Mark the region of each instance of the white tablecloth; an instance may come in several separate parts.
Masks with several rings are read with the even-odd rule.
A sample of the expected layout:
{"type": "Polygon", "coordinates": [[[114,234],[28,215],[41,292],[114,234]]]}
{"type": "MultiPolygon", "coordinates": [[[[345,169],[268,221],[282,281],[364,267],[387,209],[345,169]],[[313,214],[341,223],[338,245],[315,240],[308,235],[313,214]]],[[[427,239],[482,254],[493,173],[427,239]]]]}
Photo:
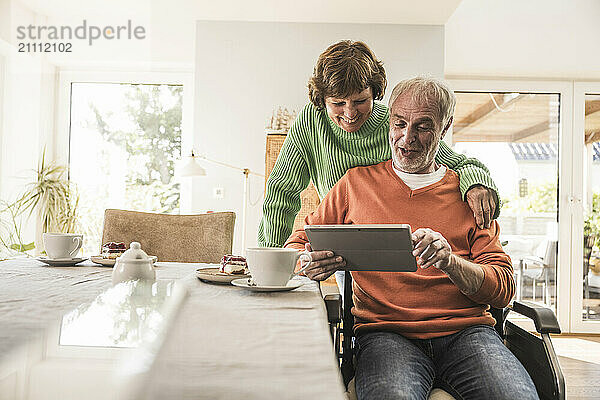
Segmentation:
{"type": "MultiPolygon", "coordinates": [[[[110,287],[112,268],[99,266],[89,260],[74,267],[51,267],[32,259],[14,259],[0,262],[0,357],[7,355],[11,350],[29,340],[44,329],[52,322],[56,321],[66,312],[75,308],[80,304],[91,301],[104,290],[110,287]]],[[[199,264],[159,264],[156,270],[158,279],[177,279],[193,273],[199,264]]]]}
{"type": "MultiPolygon", "coordinates": [[[[343,388],[334,356],[328,330],[325,309],[317,284],[302,277],[305,285],[291,292],[257,293],[226,285],[207,284],[198,280],[194,273],[195,269],[205,264],[157,263],[157,279],[181,279],[188,287],[190,295],[184,303],[150,372],[139,398],[160,399],[344,399],[343,388]]],[[[6,356],[10,350],[23,343],[68,311],[82,303],[91,301],[101,292],[109,287],[112,269],[87,262],[81,266],[62,268],[44,266],[41,262],[23,259],[0,262],[0,357],[6,356]]]]}
{"type": "Polygon", "coordinates": [[[230,286],[207,284],[191,278],[190,285],[191,296],[182,309],[151,372],[148,386],[142,397],[154,399],[345,399],[343,388],[334,356],[326,318],[326,311],[317,284],[306,278],[297,278],[307,283],[292,292],[258,293],[230,286]]]}

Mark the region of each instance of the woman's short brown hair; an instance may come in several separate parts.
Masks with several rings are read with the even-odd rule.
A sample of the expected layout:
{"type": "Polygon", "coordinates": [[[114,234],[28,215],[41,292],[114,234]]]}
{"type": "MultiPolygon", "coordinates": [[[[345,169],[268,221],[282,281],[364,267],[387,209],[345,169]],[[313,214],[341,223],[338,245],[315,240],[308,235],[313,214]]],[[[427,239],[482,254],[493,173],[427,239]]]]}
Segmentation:
{"type": "Polygon", "coordinates": [[[374,99],[379,100],[383,98],[387,82],[383,63],[379,60],[365,43],[358,41],[343,40],[330,46],[319,56],[312,76],[309,80],[308,85],[310,101],[319,109],[325,108],[325,97],[345,98],[355,93],[361,92],[371,86],[374,99]]]}

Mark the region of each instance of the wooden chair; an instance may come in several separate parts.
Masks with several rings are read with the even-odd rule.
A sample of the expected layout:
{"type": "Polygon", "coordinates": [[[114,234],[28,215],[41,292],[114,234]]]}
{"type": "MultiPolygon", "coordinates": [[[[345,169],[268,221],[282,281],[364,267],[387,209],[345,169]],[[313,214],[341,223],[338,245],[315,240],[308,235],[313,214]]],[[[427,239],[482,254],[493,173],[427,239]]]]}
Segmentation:
{"type": "Polygon", "coordinates": [[[112,209],[105,210],[102,243],[112,242],[124,242],[128,248],[131,242],[136,241],[140,243],[143,250],[149,255],[154,255],[158,257],[158,261],[218,263],[223,255],[231,253],[235,221],[235,212],[226,212],[192,215],[179,215],[161,214],[112,209]]]}

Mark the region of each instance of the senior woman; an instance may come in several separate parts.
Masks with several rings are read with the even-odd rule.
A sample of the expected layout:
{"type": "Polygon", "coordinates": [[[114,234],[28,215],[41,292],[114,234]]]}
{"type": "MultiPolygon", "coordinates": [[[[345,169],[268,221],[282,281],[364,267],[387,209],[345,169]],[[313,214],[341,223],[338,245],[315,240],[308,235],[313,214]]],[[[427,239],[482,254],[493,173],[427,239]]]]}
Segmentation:
{"type": "MultiPolygon", "coordinates": [[[[308,84],[310,103],[305,106],[291,127],[272,172],[268,179],[262,217],[258,234],[259,246],[282,247],[291,232],[295,218],[301,206],[300,194],[312,179],[321,200],[346,172],[352,167],[376,164],[391,158],[390,148],[388,143],[389,121],[389,110],[384,104],[377,101],[383,98],[387,82],[382,62],[378,60],[368,46],[361,42],[341,41],[330,46],[320,55],[308,84]]],[[[461,193],[473,211],[477,224],[481,227],[488,227],[492,218],[496,218],[499,212],[497,206],[497,190],[486,167],[476,159],[470,159],[453,151],[442,141],[435,160],[456,171],[459,176],[461,193]]]]}

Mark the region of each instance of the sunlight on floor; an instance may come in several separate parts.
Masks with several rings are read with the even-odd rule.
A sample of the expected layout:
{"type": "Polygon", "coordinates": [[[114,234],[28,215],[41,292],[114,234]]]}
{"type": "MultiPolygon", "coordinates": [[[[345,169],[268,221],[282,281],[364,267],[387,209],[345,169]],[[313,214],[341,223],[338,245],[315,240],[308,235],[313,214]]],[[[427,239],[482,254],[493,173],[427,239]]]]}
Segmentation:
{"type": "Polygon", "coordinates": [[[569,357],[569,358],[596,364],[600,365],[600,337],[597,341],[586,339],[567,337],[552,337],[552,341],[554,345],[557,355],[563,357],[569,357]]]}

